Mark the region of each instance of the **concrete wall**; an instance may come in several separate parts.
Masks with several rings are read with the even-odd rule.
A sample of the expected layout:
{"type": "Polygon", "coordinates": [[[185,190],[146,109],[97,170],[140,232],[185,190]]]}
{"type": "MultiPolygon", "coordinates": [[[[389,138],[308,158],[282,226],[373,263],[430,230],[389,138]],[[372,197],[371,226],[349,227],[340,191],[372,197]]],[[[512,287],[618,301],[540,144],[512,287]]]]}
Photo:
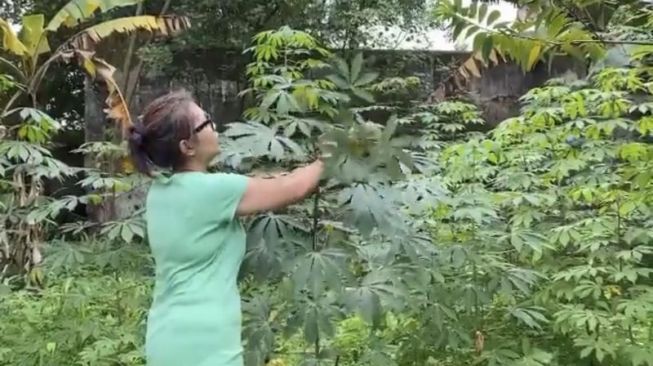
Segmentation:
{"type": "Polygon", "coordinates": [[[217,122],[231,122],[240,118],[245,108],[245,101],[237,95],[247,87],[244,73],[246,61],[241,52],[233,50],[221,50],[199,50],[175,55],[172,68],[175,72],[164,75],[150,76],[144,75],[139,82],[139,90],[134,99],[134,111],[141,111],[144,106],[155,98],[171,90],[184,88],[192,92],[198,100],[202,107],[211,113],[217,122]]]}
{"type": "MultiPolygon", "coordinates": [[[[156,97],[170,90],[180,87],[187,88],[195,94],[204,108],[210,111],[217,121],[227,123],[239,119],[248,103],[237,95],[248,86],[244,76],[244,68],[248,61],[240,51],[218,50],[204,50],[175,55],[173,63],[175,73],[150,77],[143,77],[140,82],[140,91],[136,99],[135,110],[140,111],[144,105],[156,97]]],[[[488,123],[493,126],[505,119],[516,115],[519,111],[519,97],[531,88],[542,85],[548,79],[569,73],[582,77],[585,72],[582,66],[568,60],[556,60],[549,71],[549,65],[541,64],[533,72],[524,73],[517,65],[504,64],[493,67],[484,71],[481,78],[475,78],[469,81],[467,98],[471,99],[481,108],[488,123]]],[[[468,54],[463,52],[448,52],[376,50],[366,50],[364,54],[369,63],[369,68],[380,72],[382,76],[415,76],[421,79],[422,85],[420,99],[426,100],[437,85],[446,81],[450,74],[449,67],[467,58],[468,54]]]]}
{"type": "Polygon", "coordinates": [[[548,79],[559,77],[580,78],[586,75],[585,67],[572,59],[562,58],[554,61],[549,69],[549,65],[542,63],[530,72],[524,73],[517,64],[503,64],[495,66],[484,71],[481,78],[473,78],[469,85],[470,98],[482,109],[485,118],[492,127],[504,120],[518,115],[520,107],[519,98],[531,89],[543,85],[548,79]]]}

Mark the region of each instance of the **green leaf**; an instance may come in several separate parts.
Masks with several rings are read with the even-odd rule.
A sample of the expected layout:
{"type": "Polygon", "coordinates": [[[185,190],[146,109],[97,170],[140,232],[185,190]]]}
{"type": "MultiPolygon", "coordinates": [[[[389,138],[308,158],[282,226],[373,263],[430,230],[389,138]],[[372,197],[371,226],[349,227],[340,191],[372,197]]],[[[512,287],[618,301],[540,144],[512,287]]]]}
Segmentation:
{"type": "Polygon", "coordinates": [[[473,43],[473,49],[477,52],[481,50],[482,50],[484,44],[487,37],[486,33],[482,32],[480,32],[475,35],[473,43]]]}
{"type": "Polygon", "coordinates": [[[653,365],[653,350],[647,350],[645,347],[632,345],[627,347],[627,353],[629,354],[632,366],[649,366],[653,365]]]}
{"type": "Polygon", "coordinates": [[[376,80],[378,78],[379,74],[378,72],[367,72],[363,74],[359,77],[360,78],[355,79],[353,86],[357,87],[361,87],[369,84],[376,80]]]}
{"type": "Polygon", "coordinates": [[[355,226],[363,235],[368,235],[376,228],[387,234],[395,234],[398,225],[401,224],[401,219],[398,215],[393,201],[388,199],[384,199],[382,192],[383,187],[379,185],[357,184],[351,187],[343,189],[339,195],[339,203],[344,206],[347,222],[355,226]]]}
{"type": "Polygon", "coordinates": [[[487,14],[489,8],[487,3],[483,3],[480,7],[479,9],[478,18],[479,21],[482,22],[484,21],[487,14]]]}
{"type": "Polygon", "coordinates": [[[307,289],[315,296],[322,294],[327,284],[331,290],[339,290],[342,286],[342,268],[341,263],[345,255],[342,251],[334,248],[319,250],[313,250],[312,248],[304,254],[296,258],[291,266],[294,270],[292,277],[294,287],[296,291],[307,289]]]}
{"type": "Polygon", "coordinates": [[[466,29],[468,25],[466,23],[462,22],[457,24],[456,24],[452,32],[452,39],[456,40],[457,39],[458,39],[463,31],[464,30],[466,29]]]}
{"type": "Polygon", "coordinates": [[[310,307],[306,312],[305,319],[304,332],[306,339],[309,344],[312,344],[316,342],[319,336],[319,332],[318,317],[317,309],[314,307],[310,307]]]}
{"type": "Polygon", "coordinates": [[[469,8],[468,9],[467,16],[472,18],[476,18],[477,17],[478,9],[478,2],[472,2],[469,8]]]}
{"type": "Polygon", "coordinates": [[[352,61],[349,76],[349,80],[352,82],[356,82],[359,78],[360,73],[362,69],[363,63],[363,57],[362,53],[358,52],[352,61]]]}
{"type": "Polygon", "coordinates": [[[350,88],[350,86],[349,82],[339,75],[332,74],[326,76],[327,79],[335,84],[338,88],[343,89],[345,90],[350,88]]]}
{"type": "Polygon", "coordinates": [[[580,354],[581,358],[587,358],[593,353],[596,358],[599,362],[603,362],[604,358],[609,355],[613,360],[616,355],[616,346],[614,343],[608,342],[603,338],[599,337],[595,339],[587,336],[583,337],[577,338],[574,342],[577,347],[583,347],[583,348],[580,354]]]}
{"type": "Polygon", "coordinates": [[[354,93],[354,95],[363,100],[369,103],[374,103],[374,96],[369,92],[365,90],[360,88],[355,87],[350,90],[354,93]]]}
{"type": "Polygon", "coordinates": [[[549,322],[542,313],[546,309],[538,307],[530,307],[528,308],[515,308],[510,310],[510,314],[517,319],[524,323],[529,327],[535,329],[542,329],[541,324],[545,324],[549,322]]]}
{"type": "Polygon", "coordinates": [[[6,297],[7,296],[11,294],[11,288],[8,286],[4,284],[0,283],[0,298],[6,297]]]}
{"type": "Polygon", "coordinates": [[[372,324],[380,324],[382,313],[381,303],[378,295],[368,288],[358,288],[349,292],[348,297],[348,302],[350,307],[358,309],[358,311],[364,320],[372,324]]]}
{"type": "Polygon", "coordinates": [[[533,67],[539,59],[541,51],[541,47],[542,47],[540,43],[534,43],[532,47],[529,52],[527,61],[525,66],[527,71],[528,70],[532,70],[533,67]]]}
{"type": "Polygon", "coordinates": [[[487,38],[483,39],[483,43],[481,51],[482,57],[485,62],[489,62],[491,53],[494,47],[494,45],[492,37],[485,37],[487,38]]]}
{"type": "Polygon", "coordinates": [[[395,298],[399,293],[398,289],[392,284],[394,273],[388,269],[380,269],[368,273],[362,280],[360,286],[348,289],[346,296],[346,301],[349,307],[357,311],[365,321],[376,327],[381,324],[383,312],[382,304],[385,303],[389,305],[395,303],[395,298]]]}
{"type": "Polygon", "coordinates": [[[501,12],[498,10],[493,10],[488,17],[486,24],[489,26],[492,26],[496,20],[498,20],[501,16],[501,12]]]}
{"type": "Polygon", "coordinates": [[[481,29],[477,26],[472,26],[468,28],[463,38],[466,39],[467,39],[478,32],[481,29]]]}
{"type": "Polygon", "coordinates": [[[46,34],[44,32],[45,17],[41,14],[36,15],[31,15],[23,16],[22,21],[23,27],[21,31],[21,40],[26,47],[30,55],[40,55],[49,52],[50,50],[46,34]]]}
{"type": "Polygon", "coordinates": [[[257,157],[266,156],[278,161],[287,158],[287,153],[292,153],[295,158],[300,158],[305,155],[304,151],[298,144],[284,136],[277,134],[277,130],[255,122],[243,123],[238,122],[231,123],[223,135],[233,139],[237,144],[231,145],[234,149],[225,153],[233,153],[237,152],[246,157],[257,157]]]}

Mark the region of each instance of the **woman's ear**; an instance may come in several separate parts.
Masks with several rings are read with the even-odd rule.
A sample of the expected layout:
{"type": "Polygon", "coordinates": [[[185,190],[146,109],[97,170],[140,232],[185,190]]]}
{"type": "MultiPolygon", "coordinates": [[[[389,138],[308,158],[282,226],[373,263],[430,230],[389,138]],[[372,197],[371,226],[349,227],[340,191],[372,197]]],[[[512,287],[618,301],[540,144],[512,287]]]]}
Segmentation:
{"type": "Polygon", "coordinates": [[[179,148],[181,152],[184,156],[194,156],[196,152],[196,151],[192,143],[188,140],[183,139],[179,143],[179,148]]]}

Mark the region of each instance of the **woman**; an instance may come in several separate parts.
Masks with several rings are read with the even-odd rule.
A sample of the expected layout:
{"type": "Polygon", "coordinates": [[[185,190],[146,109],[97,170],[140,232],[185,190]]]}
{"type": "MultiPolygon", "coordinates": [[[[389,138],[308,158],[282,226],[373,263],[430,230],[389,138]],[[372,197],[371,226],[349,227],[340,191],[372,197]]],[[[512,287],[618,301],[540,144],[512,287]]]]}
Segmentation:
{"type": "Polygon", "coordinates": [[[323,171],[323,164],[320,160],[285,175],[270,179],[250,178],[242,175],[207,172],[207,167],[219,152],[218,135],[213,122],[187,92],[181,91],[160,97],[146,107],[141,123],[131,129],[129,143],[132,156],[140,172],[151,175],[154,167],[173,170],[170,176],[156,178],[149,190],[146,202],[147,235],[155,263],[155,287],[147,324],[146,347],[147,364],[151,366],[242,366],[241,325],[240,297],[237,285],[237,275],[245,253],[245,233],[238,217],[264,211],[281,208],[303,199],[315,189],[323,171]]]}

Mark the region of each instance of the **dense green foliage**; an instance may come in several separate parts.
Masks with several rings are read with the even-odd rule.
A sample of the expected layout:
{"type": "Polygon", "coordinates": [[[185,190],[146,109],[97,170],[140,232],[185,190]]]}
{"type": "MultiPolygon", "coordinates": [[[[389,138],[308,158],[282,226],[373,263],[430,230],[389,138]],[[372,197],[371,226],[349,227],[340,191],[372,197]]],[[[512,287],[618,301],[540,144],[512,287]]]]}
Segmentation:
{"type": "MultiPolygon", "coordinates": [[[[361,54],[345,60],[334,56],[309,34],[284,27],[257,34],[249,51],[252,61],[247,68],[249,87],[244,93],[256,101],[239,122],[230,124],[220,139],[224,149],[216,164],[217,169],[260,174],[273,173],[306,163],[322,153],[328,168],[318,193],[305,203],[247,219],[248,250],[241,274],[247,364],[285,366],[316,365],[417,365],[653,366],[653,148],[653,80],[649,47],[632,48],[618,68],[596,63],[589,78],[573,82],[554,80],[523,95],[521,113],[488,133],[472,132],[484,122],[476,106],[452,99],[432,105],[409,99],[415,79],[382,78],[368,70],[361,54]],[[372,116],[386,115],[382,124],[372,122],[372,116]]],[[[51,137],[59,124],[36,109],[26,109],[18,123],[9,126],[6,138],[0,140],[2,221],[29,230],[38,225],[40,237],[27,236],[35,248],[45,247],[43,264],[36,260],[26,279],[4,269],[0,286],[0,365],[143,365],[143,327],[149,302],[151,271],[140,210],[102,224],[76,219],[60,227],[61,214],[79,205],[114,200],[147,182],[128,174],[117,174],[114,162],[126,154],[123,145],[101,142],[85,144],[78,152],[95,156],[98,163],[79,183],[90,191],[86,196],[46,197],[13,184],[16,176],[56,178],[75,171],[50,158],[51,137]]],[[[11,235],[29,235],[8,230],[0,243],[11,248],[11,235]]],[[[9,78],[1,77],[1,91],[17,87],[9,78]]]]}
{"type": "Polygon", "coordinates": [[[47,285],[40,296],[27,291],[18,292],[0,302],[2,325],[2,343],[0,347],[0,365],[139,365],[144,364],[142,347],[144,330],[143,323],[150,300],[150,286],[149,279],[136,271],[126,270],[125,266],[111,267],[111,271],[103,273],[92,267],[76,263],[77,271],[58,274],[50,273],[47,285]]]}
{"type": "MultiPolygon", "coordinates": [[[[366,44],[384,44],[383,36],[387,35],[390,27],[395,27],[408,32],[409,39],[425,29],[429,22],[427,10],[427,2],[423,0],[370,0],[329,1],[315,0],[276,0],[272,1],[252,0],[199,1],[191,0],[145,0],[141,10],[143,14],[158,15],[162,12],[192,16],[194,27],[188,34],[172,42],[172,49],[188,49],[224,47],[241,49],[248,46],[252,36],[261,31],[287,25],[297,29],[306,29],[315,37],[337,48],[357,47],[366,44]]],[[[9,3],[0,5],[0,17],[12,19],[18,24],[22,12],[36,12],[51,16],[67,2],[67,0],[16,0],[9,3]]],[[[135,14],[132,7],[114,12],[123,16],[135,14]]]]}

